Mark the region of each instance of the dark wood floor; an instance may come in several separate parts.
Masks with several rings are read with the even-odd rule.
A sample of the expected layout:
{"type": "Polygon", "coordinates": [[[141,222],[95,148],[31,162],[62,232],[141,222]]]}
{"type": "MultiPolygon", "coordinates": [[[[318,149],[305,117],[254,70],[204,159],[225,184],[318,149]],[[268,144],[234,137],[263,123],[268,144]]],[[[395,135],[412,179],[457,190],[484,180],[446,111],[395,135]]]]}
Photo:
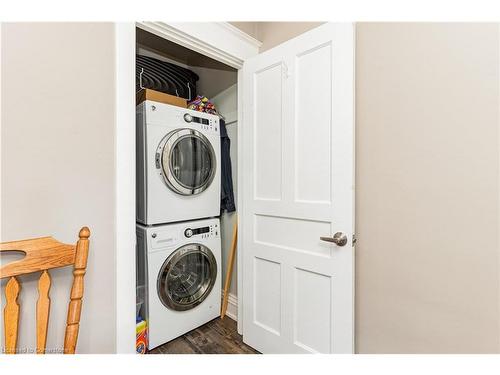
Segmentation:
{"type": "Polygon", "coordinates": [[[254,354],[259,353],[255,350],[242,342],[242,336],[237,333],[237,326],[235,321],[226,316],[223,320],[218,318],[184,335],[150,351],[149,354],[254,354]]]}

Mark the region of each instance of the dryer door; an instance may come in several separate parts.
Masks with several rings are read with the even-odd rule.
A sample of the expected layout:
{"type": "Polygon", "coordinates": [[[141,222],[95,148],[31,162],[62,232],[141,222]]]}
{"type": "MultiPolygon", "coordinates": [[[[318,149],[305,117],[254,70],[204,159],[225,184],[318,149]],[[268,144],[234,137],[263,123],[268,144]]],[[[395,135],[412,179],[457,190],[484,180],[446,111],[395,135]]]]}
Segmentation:
{"type": "Polygon", "coordinates": [[[201,133],[193,129],[178,129],[166,135],[163,139],[158,147],[156,155],[156,165],[168,187],[175,192],[182,195],[193,195],[198,194],[206,190],[211,183],[215,175],[216,169],[216,156],[213,148],[209,140],[201,133]]]}
{"type": "Polygon", "coordinates": [[[189,244],[183,246],[172,253],[163,264],[160,270],[157,281],[157,287],[158,295],[163,305],[170,309],[177,311],[183,311],[191,309],[200,304],[210,293],[215,283],[217,276],[217,266],[215,258],[210,249],[203,245],[199,244],[189,244]]]}

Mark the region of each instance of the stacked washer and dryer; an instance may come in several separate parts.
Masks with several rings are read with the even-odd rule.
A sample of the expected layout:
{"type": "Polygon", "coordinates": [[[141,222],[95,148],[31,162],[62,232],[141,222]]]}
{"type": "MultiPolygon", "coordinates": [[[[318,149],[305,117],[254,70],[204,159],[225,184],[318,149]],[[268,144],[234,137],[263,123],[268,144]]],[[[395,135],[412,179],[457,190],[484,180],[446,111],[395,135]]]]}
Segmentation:
{"type": "Polygon", "coordinates": [[[159,346],[219,316],[221,299],[221,268],[220,211],[220,137],[219,120],[217,116],[170,105],[146,100],[137,107],[137,280],[142,301],[141,316],[148,321],[149,349],[159,346]]]}

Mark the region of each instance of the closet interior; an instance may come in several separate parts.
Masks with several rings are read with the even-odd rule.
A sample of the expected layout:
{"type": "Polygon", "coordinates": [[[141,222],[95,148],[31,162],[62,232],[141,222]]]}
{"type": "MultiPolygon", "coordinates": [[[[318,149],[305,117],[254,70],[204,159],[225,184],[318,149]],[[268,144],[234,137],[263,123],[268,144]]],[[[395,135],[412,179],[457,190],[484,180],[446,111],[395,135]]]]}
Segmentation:
{"type": "MultiPolygon", "coordinates": [[[[193,101],[199,106],[193,109],[200,110],[200,106],[213,106],[218,117],[224,121],[230,143],[230,164],[232,172],[232,186],[234,194],[234,206],[237,201],[237,160],[238,156],[237,127],[238,112],[237,103],[237,70],[220,62],[137,27],[136,32],[136,90],[139,94],[147,89],[153,89],[173,96],[171,104],[178,98],[182,107],[185,102],[190,109],[189,103],[193,101]]],[[[163,241],[172,240],[154,230],[160,226],[146,222],[143,231],[138,228],[137,277],[137,315],[138,331],[140,323],[149,324],[150,304],[147,288],[152,288],[153,283],[147,281],[148,267],[152,267],[147,255],[148,249],[163,241]],[[156,241],[151,245],[150,241],[156,241]]],[[[217,282],[224,286],[228,260],[232,245],[233,233],[236,227],[236,211],[229,213],[222,209],[218,216],[211,219],[220,219],[220,227],[207,221],[206,227],[199,229],[180,229],[184,235],[190,236],[199,232],[220,235],[220,267],[217,282]]],[[[180,283],[175,286],[169,285],[178,299],[179,305],[190,298],[189,294],[197,295],[202,293],[203,282],[199,282],[200,276],[195,273],[215,272],[208,266],[200,265],[201,260],[194,258],[190,260],[178,261],[177,266],[172,266],[173,270],[159,271],[166,273],[185,272],[190,275],[179,277],[170,284],[180,283]]],[[[236,301],[237,290],[236,257],[235,257],[229,292],[229,305],[226,315],[236,320],[236,308],[231,306],[231,301],[236,301]]],[[[197,122],[204,129],[212,129],[212,120],[208,120],[201,113],[198,117],[189,112],[190,121],[197,122]]],[[[181,179],[193,179],[202,178],[203,171],[188,175],[180,175],[181,179]]],[[[182,318],[182,310],[178,314],[180,321],[171,323],[181,325],[191,318],[186,312],[182,318]]],[[[168,290],[168,276],[166,284],[162,286],[158,280],[158,294],[168,290]]],[[[163,303],[166,309],[175,309],[175,297],[172,303],[163,303]]],[[[145,142],[146,136],[138,131],[138,143],[145,142]]],[[[144,349],[153,349],[147,342],[143,343],[144,349]]],[[[164,161],[157,152],[157,164],[164,161]]],[[[141,101],[138,94],[138,110],[141,101]]],[[[224,170],[219,178],[224,179],[224,170]]],[[[202,147],[194,144],[188,147],[202,147]]],[[[138,197],[141,188],[138,183],[138,197]]],[[[138,120],[143,115],[138,112],[138,120]]],[[[152,330],[160,328],[147,327],[152,330]]],[[[217,129],[217,121],[213,127],[217,129]]],[[[190,163],[205,163],[199,161],[190,163]]],[[[138,168],[138,174],[143,172],[138,168]]],[[[177,224],[183,228],[181,223],[177,224]]],[[[218,161],[220,167],[220,157],[218,161]]]]}

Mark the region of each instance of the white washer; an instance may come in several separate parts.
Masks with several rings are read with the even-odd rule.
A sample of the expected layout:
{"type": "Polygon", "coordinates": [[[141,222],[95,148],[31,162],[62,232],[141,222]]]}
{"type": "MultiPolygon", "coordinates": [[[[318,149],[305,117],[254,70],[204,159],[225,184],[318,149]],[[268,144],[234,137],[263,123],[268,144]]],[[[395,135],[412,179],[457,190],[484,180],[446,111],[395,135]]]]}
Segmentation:
{"type": "Polygon", "coordinates": [[[149,227],[137,224],[138,244],[138,265],[139,285],[146,285],[146,311],[142,313],[148,321],[149,349],[154,348],[206,323],[220,315],[221,297],[221,247],[219,219],[215,218],[188,222],[149,227]]]}
{"type": "Polygon", "coordinates": [[[137,221],[146,225],[151,225],[218,216],[220,215],[220,191],[221,187],[220,166],[220,133],[218,116],[152,101],[144,101],[137,108],[137,164],[137,221]]]}

